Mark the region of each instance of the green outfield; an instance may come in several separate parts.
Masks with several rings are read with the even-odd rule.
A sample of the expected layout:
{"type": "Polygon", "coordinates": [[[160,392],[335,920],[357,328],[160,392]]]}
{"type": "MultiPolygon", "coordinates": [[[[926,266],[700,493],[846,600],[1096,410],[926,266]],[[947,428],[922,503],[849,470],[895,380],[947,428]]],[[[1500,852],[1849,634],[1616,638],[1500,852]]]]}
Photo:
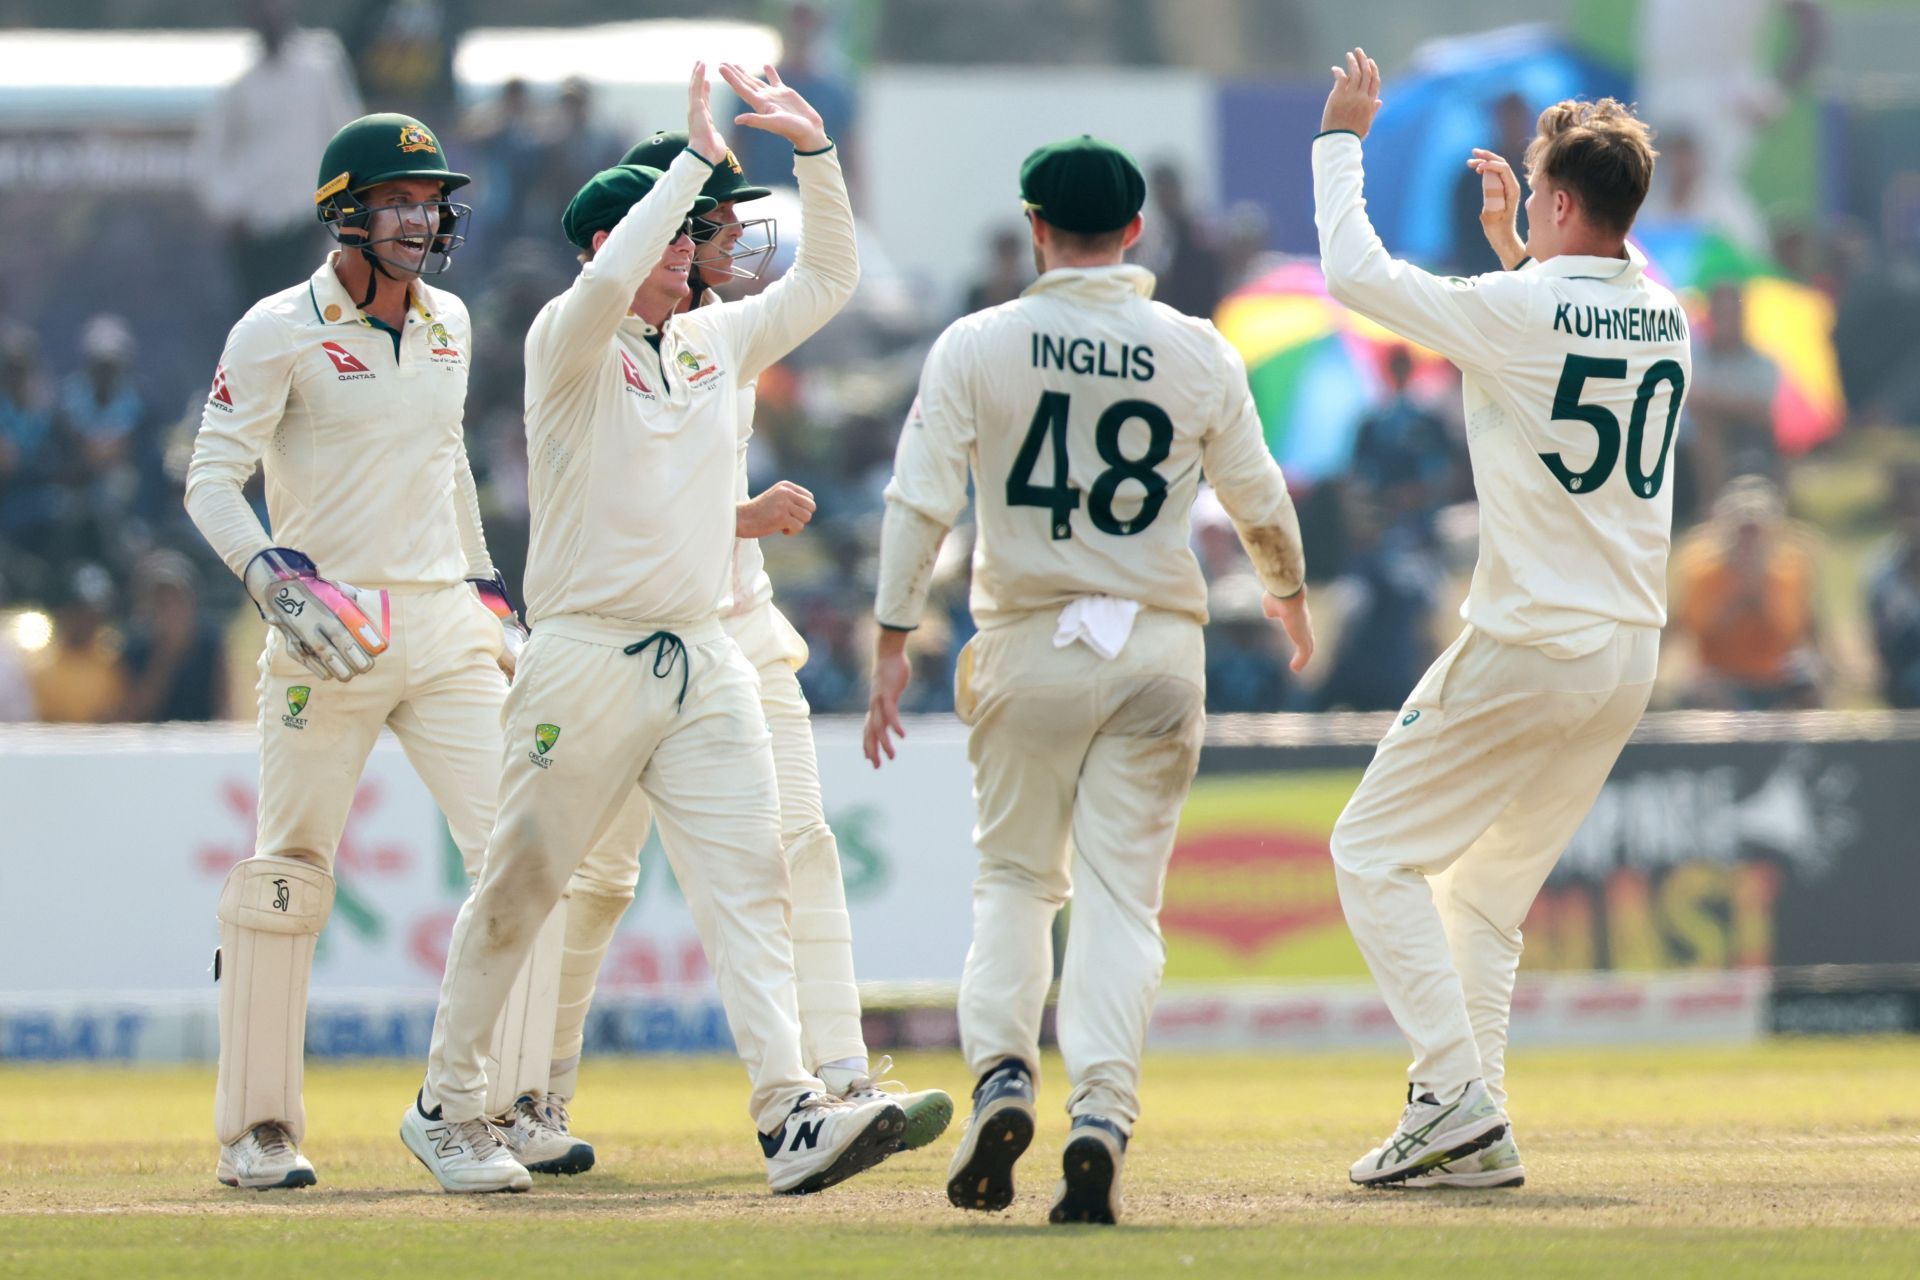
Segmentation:
{"type": "MultiPolygon", "coordinates": [[[[1476,1277],[1920,1277],[1920,1042],[1787,1042],[1739,1050],[1564,1050],[1515,1054],[1513,1111],[1530,1181],[1518,1192],[1363,1192],[1346,1185],[1345,1167],[1397,1118],[1399,1061],[1387,1056],[1155,1056],[1149,1060],[1144,1121],[1129,1157],[1125,1226],[1058,1229],[1044,1223],[1064,1124],[1057,1061],[1042,1082],[1043,1124],[1011,1213],[973,1216],[947,1207],[942,1185],[954,1134],[842,1187],[799,1201],[767,1196],[737,1065],[712,1059],[589,1063],[575,1119],[599,1147],[601,1168],[576,1180],[541,1179],[527,1196],[442,1196],[394,1135],[418,1071],[398,1065],[315,1069],[308,1078],[309,1143],[322,1185],[302,1192],[239,1193],[213,1183],[210,1069],[137,1070],[0,1065],[0,1275],[10,1277],[491,1276],[1177,1276],[1268,1275],[1476,1277]]],[[[969,1082],[955,1055],[916,1055],[901,1063],[902,1077],[964,1095],[969,1082]]]]}

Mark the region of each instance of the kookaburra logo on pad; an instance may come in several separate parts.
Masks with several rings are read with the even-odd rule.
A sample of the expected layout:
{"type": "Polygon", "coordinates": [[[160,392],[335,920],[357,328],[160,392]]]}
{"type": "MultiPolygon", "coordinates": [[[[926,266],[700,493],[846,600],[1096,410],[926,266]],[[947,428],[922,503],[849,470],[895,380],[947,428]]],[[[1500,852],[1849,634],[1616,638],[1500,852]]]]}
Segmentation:
{"type": "Polygon", "coordinates": [[[274,909],[281,912],[288,912],[290,904],[290,889],[289,882],[282,878],[272,881],[275,891],[273,905],[274,909]]]}

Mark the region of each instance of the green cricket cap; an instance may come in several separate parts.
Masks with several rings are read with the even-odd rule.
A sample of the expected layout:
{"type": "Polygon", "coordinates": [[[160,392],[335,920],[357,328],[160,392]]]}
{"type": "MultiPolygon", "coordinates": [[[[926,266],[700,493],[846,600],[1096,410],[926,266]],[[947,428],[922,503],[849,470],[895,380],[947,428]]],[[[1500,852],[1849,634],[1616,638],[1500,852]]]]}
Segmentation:
{"type": "MultiPolygon", "coordinates": [[[[623,164],[601,171],[588,180],[568,205],[562,219],[563,229],[569,241],[581,250],[590,249],[594,232],[611,229],[623,219],[630,208],[648,194],[663,175],[659,168],[623,164]]],[[[702,194],[696,197],[689,212],[698,215],[710,211],[717,202],[702,194]]]]}
{"type": "Polygon", "coordinates": [[[1124,228],[1141,209],[1147,196],[1145,179],[1135,160],[1123,149],[1087,135],[1042,146],[1027,157],[1020,170],[1020,194],[1027,208],[1051,225],[1079,234],[1099,234],[1124,228]]]}
{"type": "MultiPolygon", "coordinates": [[[[771,188],[750,184],[734,152],[730,148],[702,187],[702,194],[719,203],[755,200],[771,194],[771,188]]],[[[689,144],[689,135],[683,131],[662,131],[630,148],[619,162],[624,165],[641,165],[664,171],[689,144]]]]}

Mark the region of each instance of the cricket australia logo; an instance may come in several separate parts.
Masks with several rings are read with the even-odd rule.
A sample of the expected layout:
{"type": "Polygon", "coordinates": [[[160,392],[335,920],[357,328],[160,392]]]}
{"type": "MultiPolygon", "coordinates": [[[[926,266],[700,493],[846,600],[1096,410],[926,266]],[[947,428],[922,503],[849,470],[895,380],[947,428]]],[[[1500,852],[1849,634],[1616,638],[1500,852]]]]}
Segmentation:
{"type": "Polygon", "coordinates": [[[718,371],[717,365],[706,355],[683,349],[675,357],[676,361],[685,372],[690,386],[697,387],[718,385],[710,381],[718,371]]]}
{"type": "Polygon", "coordinates": [[[534,733],[535,751],[528,753],[529,762],[543,769],[550,768],[553,762],[547,755],[553,748],[561,731],[559,726],[549,723],[542,723],[536,726],[534,733]]]}
{"type": "Polygon", "coordinates": [[[455,345],[449,331],[444,324],[436,321],[429,326],[430,342],[430,359],[437,363],[458,364],[462,359],[461,353],[455,345]]]}
{"type": "Polygon", "coordinates": [[[308,704],[311,691],[310,686],[292,686],[285,692],[289,713],[281,717],[283,725],[295,729],[305,729],[307,722],[301,714],[308,704]]]}

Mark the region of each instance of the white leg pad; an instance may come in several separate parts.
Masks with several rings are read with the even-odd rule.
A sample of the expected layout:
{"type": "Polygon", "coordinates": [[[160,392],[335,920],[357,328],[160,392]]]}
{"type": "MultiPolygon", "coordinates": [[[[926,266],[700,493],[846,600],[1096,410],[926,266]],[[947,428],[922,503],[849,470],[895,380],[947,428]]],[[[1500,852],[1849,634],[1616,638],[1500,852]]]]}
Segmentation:
{"type": "Polygon", "coordinates": [[[622,917],[635,897],[631,889],[619,895],[592,891],[576,881],[563,901],[567,914],[554,1036],[547,1093],[571,1100],[576,1091],[585,1026],[601,969],[622,917]]]}
{"type": "Polygon", "coordinates": [[[331,912],[336,887],[331,873],[309,862],[272,856],[256,856],[238,863],[226,878],[216,911],[221,933],[218,960],[220,1050],[215,1105],[216,1134],[223,1145],[235,1142],[259,1122],[276,1121],[286,1125],[296,1145],[304,1138],[305,1117],[302,1096],[304,1037],[310,977],[317,939],[331,912]]]}
{"type": "Polygon", "coordinates": [[[487,1062],[488,1090],[484,1107],[486,1116],[499,1116],[508,1111],[519,1096],[527,1093],[544,1094],[547,1089],[553,1048],[567,916],[567,900],[564,895],[539,929],[532,949],[515,980],[494,1031],[487,1062]]]}

